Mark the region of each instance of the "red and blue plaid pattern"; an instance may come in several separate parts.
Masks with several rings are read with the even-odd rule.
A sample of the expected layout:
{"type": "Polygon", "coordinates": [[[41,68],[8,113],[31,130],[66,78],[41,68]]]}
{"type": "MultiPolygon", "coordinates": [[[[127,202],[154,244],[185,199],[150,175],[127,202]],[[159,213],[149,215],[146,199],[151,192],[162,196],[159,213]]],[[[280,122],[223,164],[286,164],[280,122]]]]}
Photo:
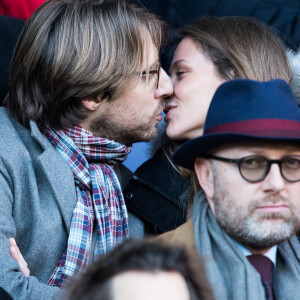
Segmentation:
{"type": "Polygon", "coordinates": [[[54,147],[59,152],[69,165],[74,175],[77,197],[77,202],[73,212],[70,229],[70,234],[68,240],[68,245],[48,283],[49,285],[61,287],[66,285],[71,277],[80,272],[82,268],[89,264],[92,257],[96,258],[101,255],[109,251],[124,240],[128,235],[128,218],[127,211],[119,181],[113,169],[112,165],[118,161],[120,162],[126,159],[127,155],[131,149],[121,144],[105,139],[96,137],[88,131],[78,126],[62,131],[58,131],[48,128],[45,132],[45,134],[54,147]],[[91,250],[94,221],[96,221],[97,229],[97,242],[95,248],[91,250]],[[95,255],[90,255],[93,250],[95,255]]]}

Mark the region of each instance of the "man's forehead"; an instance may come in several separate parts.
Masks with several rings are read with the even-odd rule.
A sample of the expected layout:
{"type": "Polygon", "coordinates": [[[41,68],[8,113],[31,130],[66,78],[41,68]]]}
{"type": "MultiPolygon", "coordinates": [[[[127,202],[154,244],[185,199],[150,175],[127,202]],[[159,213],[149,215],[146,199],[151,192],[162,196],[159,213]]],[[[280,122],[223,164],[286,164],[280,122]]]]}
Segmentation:
{"type": "Polygon", "coordinates": [[[269,141],[267,142],[254,142],[236,143],[222,146],[215,149],[211,154],[220,155],[230,155],[230,157],[239,157],[256,154],[262,155],[275,154],[282,156],[293,154],[300,154],[300,144],[298,144],[287,142],[269,141]]]}

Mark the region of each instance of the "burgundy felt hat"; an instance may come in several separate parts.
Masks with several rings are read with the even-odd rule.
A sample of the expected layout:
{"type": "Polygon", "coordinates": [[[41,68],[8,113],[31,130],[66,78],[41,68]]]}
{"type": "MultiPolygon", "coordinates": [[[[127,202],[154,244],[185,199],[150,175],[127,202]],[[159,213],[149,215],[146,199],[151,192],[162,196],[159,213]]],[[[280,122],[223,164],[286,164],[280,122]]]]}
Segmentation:
{"type": "Polygon", "coordinates": [[[266,82],[258,82],[252,80],[240,79],[224,82],[217,90],[213,98],[209,108],[204,127],[204,132],[202,136],[189,140],[176,150],[172,158],[175,163],[181,166],[193,170],[195,158],[207,153],[211,150],[219,146],[234,143],[252,141],[283,141],[296,142],[300,144],[300,109],[295,100],[289,85],[283,80],[277,79],[266,82]]]}

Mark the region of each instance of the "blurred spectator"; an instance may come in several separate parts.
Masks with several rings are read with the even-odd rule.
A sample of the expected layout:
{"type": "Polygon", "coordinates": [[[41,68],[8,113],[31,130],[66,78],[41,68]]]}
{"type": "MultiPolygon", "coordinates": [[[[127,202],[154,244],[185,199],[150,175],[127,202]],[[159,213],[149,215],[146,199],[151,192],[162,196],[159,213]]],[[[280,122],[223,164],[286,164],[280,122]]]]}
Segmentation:
{"type": "Polygon", "coordinates": [[[212,293],[206,279],[202,265],[197,257],[191,258],[183,248],[166,246],[160,242],[148,240],[140,241],[127,240],[105,256],[101,257],[99,261],[90,266],[88,270],[75,282],[68,295],[67,299],[78,300],[130,300],[141,299],[146,300],[150,299],[161,300],[175,299],[186,300],[184,299],[196,300],[200,299],[204,300],[213,299],[212,293]]]}
{"type": "Polygon", "coordinates": [[[4,98],[8,90],[9,66],[15,45],[24,23],[24,21],[15,18],[4,16],[0,16],[0,75],[0,105],[2,105],[3,98],[4,98]]]}
{"type": "Polygon", "coordinates": [[[0,71],[0,105],[2,105],[3,100],[8,90],[9,65],[12,57],[14,47],[15,47],[18,37],[24,24],[23,20],[27,20],[31,15],[45,0],[0,0],[0,71]]]}
{"type": "Polygon", "coordinates": [[[27,20],[31,15],[45,0],[0,0],[0,15],[4,15],[13,17],[18,18],[23,20],[27,20]]]}
{"type": "MultiPolygon", "coordinates": [[[[248,16],[257,18],[264,23],[277,29],[279,34],[288,47],[295,49],[300,48],[300,9],[299,0],[251,0],[247,1],[233,0],[213,0],[207,1],[191,0],[187,1],[183,0],[132,0],[141,3],[146,7],[155,13],[161,16],[161,18],[167,22],[173,30],[173,36],[176,30],[186,24],[192,23],[201,16],[248,16]]],[[[168,49],[162,65],[165,66],[170,63],[173,51],[168,49]]]]}

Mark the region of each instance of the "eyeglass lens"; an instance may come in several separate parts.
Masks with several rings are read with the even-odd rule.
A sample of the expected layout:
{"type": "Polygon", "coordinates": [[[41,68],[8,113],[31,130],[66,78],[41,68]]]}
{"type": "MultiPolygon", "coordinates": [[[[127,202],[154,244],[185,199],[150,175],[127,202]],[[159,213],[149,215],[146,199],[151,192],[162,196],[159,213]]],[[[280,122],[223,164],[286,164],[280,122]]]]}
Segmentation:
{"type": "Polygon", "coordinates": [[[159,86],[160,72],[161,68],[160,63],[157,68],[157,69],[154,70],[144,71],[140,74],[142,74],[142,78],[145,80],[149,80],[154,76],[156,76],[156,88],[157,90],[159,86]]]}
{"type": "Polygon", "coordinates": [[[261,156],[249,156],[241,160],[239,168],[242,176],[247,180],[251,182],[257,182],[263,180],[267,175],[270,169],[272,163],[277,163],[280,168],[281,174],[287,181],[291,182],[300,181],[300,156],[292,156],[286,157],[280,160],[269,160],[261,156]]]}

